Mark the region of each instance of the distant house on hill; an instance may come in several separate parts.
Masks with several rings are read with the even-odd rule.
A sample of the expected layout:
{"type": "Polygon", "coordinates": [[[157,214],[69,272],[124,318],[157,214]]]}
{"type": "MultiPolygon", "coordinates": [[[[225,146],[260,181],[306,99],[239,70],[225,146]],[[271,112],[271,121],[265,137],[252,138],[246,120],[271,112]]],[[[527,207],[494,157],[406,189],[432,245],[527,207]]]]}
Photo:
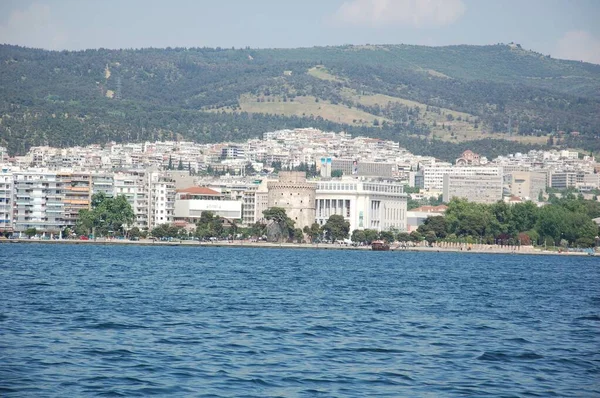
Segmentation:
{"type": "Polygon", "coordinates": [[[481,164],[481,159],[480,155],[475,153],[470,150],[465,150],[462,154],[457,160],[456,158],[455,164],[458,166],[476,166],[481,164]]]}

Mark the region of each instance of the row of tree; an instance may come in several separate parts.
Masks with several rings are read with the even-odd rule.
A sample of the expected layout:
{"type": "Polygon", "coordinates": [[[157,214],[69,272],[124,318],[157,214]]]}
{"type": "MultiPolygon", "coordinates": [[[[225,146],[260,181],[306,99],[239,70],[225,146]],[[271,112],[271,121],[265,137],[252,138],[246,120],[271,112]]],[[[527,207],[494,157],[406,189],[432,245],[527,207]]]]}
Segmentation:
{"type": "Polygon", "coordinates": [[[487,244],[499,243],[504,244],[538,245],[591,247],[597,244],[597,239],[600,232],[598,225],[591,219],[600,217],[600,203],[575,197],[557,198],[551,195],[550,204],[540,207],[532,202],[509,205],[501,201],[494,204],[483,204],[471,203],[463,199],[453,199],[449,204],[444,217],[440,216],[427,218],[417,231],[423,238],[431,242],[441,240],[455,241],[459,239],[474,243],[479,242],[487,244]]]}
{"type": "MultiPolygon", "coordinates": [[[[452,199],[444,216],[429,217],[418,229],[410,234],[397,231],[353,230],[351,236],[352,242],[369,243],[377,239],[383,239],[389,242],[396,241],[464,241],[473,243],[498,244],[545,245],[591,247],[598,243],[599,227],[592,219],[600,217],[600,202],[585,199],[570,193],[559,197],[551,192],[548,205],[539,207],[531,201],[510,205],[500,201],[493,204],[480,204],[461,199],[452,199]]],[[[323,226],[316,222],[302,229],[296,227],[294,221],[288,216],[283,208],[273,207],[263,212],[265,222],[258,222],[247,228],[241,228],[235,220],[231,221],[210,212],[203,212],[192,234],[183,228],[167,224],[159,225],[150,232],[154,238],[174,237],[181,238],[195,237],[199,239],[218,238],[232,239],[253,237],[276,242],[328,241],[333,242],[349,239],[350,225],[341,215],[332,215],[323,226]]],[[[102,193],[93,195],[90,210],[80,210],[75,232],[79,235],[109,236],[116,235],[135,237],[144,236],[145,232],[135,227],[129,229],[135,218],[133,211],[125,196],[107,197],[102,193]]]]}

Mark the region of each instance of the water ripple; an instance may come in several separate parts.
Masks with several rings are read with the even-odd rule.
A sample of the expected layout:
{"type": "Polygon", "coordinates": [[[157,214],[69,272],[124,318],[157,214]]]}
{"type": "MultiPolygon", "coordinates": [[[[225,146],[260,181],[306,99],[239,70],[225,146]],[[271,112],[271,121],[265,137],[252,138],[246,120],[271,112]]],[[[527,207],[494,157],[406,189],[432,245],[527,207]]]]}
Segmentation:
{"type": "Polygon", "coordinates": [[[600,334],[598,258],[462,255],[439,253],[385,253],[309,250],[299,251],[223,248],[13,244],[0,246],[4,258],[12,261],[0,262],[0,397],[40,396],[197,396],[201,397],[426,396],[531,397],[600,396],[600,334]]]}

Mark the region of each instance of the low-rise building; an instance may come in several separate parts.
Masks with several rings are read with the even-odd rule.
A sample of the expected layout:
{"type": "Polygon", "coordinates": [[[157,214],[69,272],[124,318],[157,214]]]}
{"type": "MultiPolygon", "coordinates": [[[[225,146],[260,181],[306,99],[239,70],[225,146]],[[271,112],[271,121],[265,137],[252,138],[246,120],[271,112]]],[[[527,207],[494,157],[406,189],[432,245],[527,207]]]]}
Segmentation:
{"type": "Polygon", "coordinates": [[[322,225],[326,223],[331,215],[342,215],[350,224],[350,230],[361,229],[374,229],[379,231],[392,230],[405,231],[407,227],[406,221],[407,195],[403,191],[403,186],[399,184],[378,182],[363,181],[352,179],[340,179],[342,180],[323,181],[317,182],[315,207],[316,217],[316,222],[322,225]]]}
{"type": "Polygon", "coordinates": [[[242,201],[227,199],[222,193],[206,187],[189,187],[184,189],[178,190],[175,196],[174,219],[175,223],[185,222],[189,224],[195,224],[200,218],[204,212],[210,212],[218,216],[231,220],[237,220],[242,219],[242,201]]]}

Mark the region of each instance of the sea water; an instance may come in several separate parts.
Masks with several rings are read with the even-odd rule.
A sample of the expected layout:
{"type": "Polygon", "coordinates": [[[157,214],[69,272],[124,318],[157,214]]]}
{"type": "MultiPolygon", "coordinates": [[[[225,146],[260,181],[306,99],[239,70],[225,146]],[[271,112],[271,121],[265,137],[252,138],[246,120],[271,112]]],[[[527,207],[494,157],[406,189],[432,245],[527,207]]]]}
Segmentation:
{"type": "Polygon", "coordinates": [[[279,396],[387,396],[391,397],[496,396],[600,396],[600,259],[595,257],[491,255],[468,253],[426,253],[234,248],[61,245],[37,244],[0,244],[0,396],[169,396],[256,397],[279,396]]]}

